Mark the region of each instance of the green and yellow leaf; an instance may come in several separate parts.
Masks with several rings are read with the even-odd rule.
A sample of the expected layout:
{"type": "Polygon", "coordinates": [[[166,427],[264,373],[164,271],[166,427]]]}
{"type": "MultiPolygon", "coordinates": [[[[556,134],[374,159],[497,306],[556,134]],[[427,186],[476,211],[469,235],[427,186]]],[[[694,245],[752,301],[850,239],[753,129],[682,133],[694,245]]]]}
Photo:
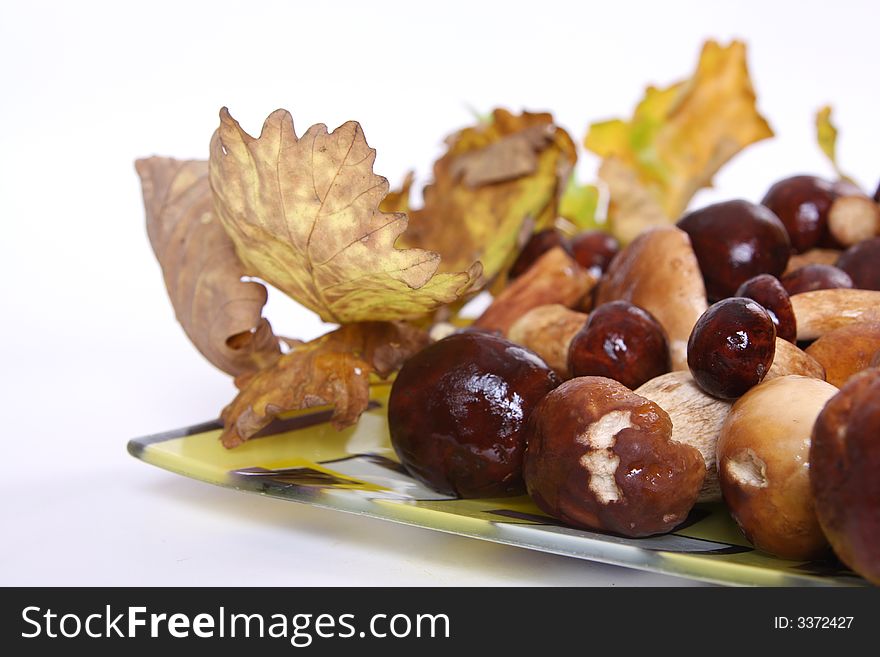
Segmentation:
{"type": "Polygon", "coordinates": [[[342,324],[363,321],[417,318],[457,299],[469,290],[480,275],[480,265],[474,259],[455,271],[438,273],[440,254],[421,248],[399,249],[395,244],[407,228],[406,214],[382,212],[378,207],[388,192],[388,180],[373,173],[375,151],[369,147],[358,123],[348,122],[329,134],[325,125],[312,126],[299,139],[289,113],[281,109],[269,115],[258,138],[249,136],[224,108],[221,112],[221,122],[211,141],[210,178],[217,212],[249,274],[269,282],[328,321],[342,324]]]}
{"type": "Polygon", "coordinates": [[[551,115],[544,113],[524,113],[516,115],[502,109],[495,109],[489,122],[482,121],[453,135],[447,140],[448,150],[435,164],[433,170],[434,182],[424,189],[424,207],[410,212],[410,228],[401,240],[405,245],[433,250],[441,254],[441,271],[457,271],[476,259],[482,263],[484,281],[490,281],[509,266],[524,238],[535,229],[549,226],[556,217],[560,197],[576,158],[576,149],[568,134],[554,124],[551,115]]]}
{"type": "Polygon", "coordinates": [[[832,106],[824,106],[817,112],[815,120],[817,143],[830,162],[835,172],[841,180],[856,184],[853,178],[844,173],[839,164],[837,158],[837,152],[836,148],[837,144],[838,131],[832,120],[832,106]]]}
{"type": "Polygon", "coordinates": [[[616,161],[600,170],[600,177],[608,186],[610,195],[609,218],[613,233],[626,243],[652,225],[677,221],[698,189],[711,185],[712,177],[724,164],[745,147],[773,135],[771,128],[756,107],[756,100],[746,61],[746,46],[737,40],[725,47],[712,40],[704,44],[697,69],[691,78],[663,89],[649,87],[630,120],[615,120],[592,124],[585,140],[585,147],[607,161],[616,161]],[[639,195],[638,203],[621,197],[629,192],[639,195]],[[605,179],[610,170],[613,179],[605,179]]]}
{"type": "Polygon", "coordinates": [[[576,183],[575,176],[571,176],[560,201],[558,215],[569,221],[578,231],[597,229],[603,227],[598,218],[599,190],[596,185],[576,183]]]}

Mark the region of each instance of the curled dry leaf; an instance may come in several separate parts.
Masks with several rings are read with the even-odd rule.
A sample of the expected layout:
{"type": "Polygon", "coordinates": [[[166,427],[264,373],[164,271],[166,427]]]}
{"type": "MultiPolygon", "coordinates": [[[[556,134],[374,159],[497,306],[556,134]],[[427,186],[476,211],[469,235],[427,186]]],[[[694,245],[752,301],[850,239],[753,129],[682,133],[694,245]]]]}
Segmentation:
{"type": "Polygon", "coordinates": [[[456,271],[479,259],[482,265],[484,281],[491,281],[511,263],[521,242],[532,229],[549,226],[556,217],[558,201],[576,159],[576,149],[568,134],[554,124],[551,114],[528,112],[518,115],[496,108],[491,120],[462,130],[447,139],[448,150],[433,166],[434,181],[424,189],[424,207],[410,211],[410,228],[400,239],[404,245],[437,251],[442,257],[440,267],[441,271],[456,271]]]}
{"type": "Polygon", "coordinates": [[[281,413],[326,405],[333,406],[332,424],[339,429],[354,424],[368,406],[370,374],[374,373],[384,378],[401,367],[405,360],[428,344],[427,332],[401,322],[365,322],[345,325],[315,340],[298,346],[280,358],[272,367],[239,381],[242,390],[221,415],[225,426],[220,440],[227,449],[238,446],[252,437],[281,413]]]}
{"type": "Polygon", "coordinates": [[[266,288],[260,283],[242,281],[245,269],[235,252],[233,244],[215,215],[208,179],[208,163],[204,161],[183,161],[160,156],[136,161],[136,169],[141,179],[149,239],[162,269],[166,286],[178,320],[195,346],[216,367],[234,376],[258,370],[275,362],[280,355],[279,343],[269,324],[261,315],[267,296],[266,288]]]}
{"type": "Polygon", "coordinates": [[[268,117],[258,138],[250,137],[224,108],[220,115],[221,122],[211,141],[210,178],[217,212],[249,274],[261,277],[320,315],[323,320],[342,324],[372,320],[392,320],[419,317],[464,295],[480,275],[480,265],[473,259],[455,273],[437,273],[441,255],[424,249],[397,249],[395,243],[407,227],[406,214],[381,212],[379,205],[388,192],[388,180],[373,173],[375,151],[369,147],[359,124],[349,121],[329,134],[325,125],[312,126],[298,139],[290,113],[279,109],[268,117]]]}
{"type": "Polygon", "coordinates": [[[607,184],[610,194],[609,217],[615,237],[628,243],[647,227],[677,220],[696,191],[711,184],[711,179],[720,167],[746,146],[774,135],[768,123],[757,111],[755,97],[746,62],[746,46],[735,40],[727,48],[709,40],[703,48],[697,70],[691,78],[664,89],[649,87],[630,120],[613,120],[591,125],[585,141],[586,147],[604,159],[606,164],[600,168],[600,178],[607,184]],[[628,196],[635,196],[639,202],[629,201],[628,196]]]}

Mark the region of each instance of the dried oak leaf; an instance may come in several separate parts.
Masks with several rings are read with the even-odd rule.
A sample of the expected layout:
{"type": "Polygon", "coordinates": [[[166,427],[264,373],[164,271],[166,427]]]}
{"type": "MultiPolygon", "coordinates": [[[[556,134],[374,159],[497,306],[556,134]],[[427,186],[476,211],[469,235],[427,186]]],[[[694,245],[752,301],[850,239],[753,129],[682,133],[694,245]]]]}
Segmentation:
{"type": "Polygon", "coordinates": [[[258,370],[275,362],[280,355],[279,343],[268,322],[261,315],[267,296],[266,288],[259,283],[242,281],[244,266],[236,255],[233,244],[214,213],[212,196],[208,180],[208,163],[204,161],[185,161],[161,157],[136,160],[135,167],[141,179],[149,239],[162,269],[166,286],[178,320],[197,349],[213,364],[223,371],[235,376],[258,370]]]}
{"type": "Polygon", "coordinates": [[[365,322],[345,325],[315,340],[298,346],[283,356],[271,367],[239,381],[241,389],[237,397],[223,411],[224,430],[221,436],[222,444],[228,448],[235,447],[252,437],[282,412],[326,405],[334,406],[331,422],[338,429],[354,424],[368,406],[370,373],[374,373],[384,378],[401,367],[404,361],[428,343],[427,333],[404,322],[365,322]]]}
{"type": "Polygon", "coordinates": [[[372,172],[376,152],[369,147],[359,124],[349,121],[330,133],[323,124],[312,126],[298,139],[290,113],[278,109],[267,118],[258,139],[248,135],[224,108],[220,114],[220,125],[211,140],[210,177],[217,212],[249,274],[262,278],[321,316],[326,321],[343,324],[361,321],[416,318],[461,297],[479,277],[480,266],[474,259],[453,273],[437,273],[441,255],[424,249],[397,249],[395,243],[408,226],[406,214],[380,212],[379,205],[388,192],[388,181],[372,172]]]}
{"type": "Polygon", "coordinates": [[[591,125],[584,145],[605,160],[616,160],[615,164],[600,169],[600,177],[608,187],[610,195],[609,218],[613,232],[624,242],[628,242],[649,226],[676,221],[698,189],[711,185],[712,176],[738,152],[750,144],[774,136],[770,126],[757,110],[755,95],[747,68],[745,44],[736,40],[726,47],[709,40],[703,47],[697,69],[692,78],[663,89],[649,87],[630,120],[607,121],[591,125]],[[634,204],[625,197],[638,193],[642,198],[634,204]],[[648,193],[643,195],[638,188],[645,188],[648,193]],[[621,169],[631,172],[628,176],[621,169]]]}
{"type": "Polygon", "coordinates": [[[483,281],[491,281],[509,265],[521,243],[533,229],[548,226],[556,217],[559,198],[576,159],[576,148],[568,134],[554,124],[552,116],[546,113],[524,113],[516,115],[502,109],[495,109],[490,120],[461,130],[447,139],[448,151],[433,165],[433,183],[425,187],[423,208],[409,211],[410,228],[400,241],[410,247],[430,248],[441,255],[441,270],[457,270],[478,259],[483,264],[483,281]]]}

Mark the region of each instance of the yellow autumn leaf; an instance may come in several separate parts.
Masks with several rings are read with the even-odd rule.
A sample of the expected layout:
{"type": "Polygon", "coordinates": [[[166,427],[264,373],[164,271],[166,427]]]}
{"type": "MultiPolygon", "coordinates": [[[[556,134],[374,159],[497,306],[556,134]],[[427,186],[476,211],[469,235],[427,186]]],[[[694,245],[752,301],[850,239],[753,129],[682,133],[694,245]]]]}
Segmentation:
{"type": "Polygon", "coordinates": [[[613,171],[614,180],[606,180],[600,170],[600,177],[608,186],[610,194],[609,217],[613,232],[624,242],[630,241],[643,230],[653,225],[677,221],[697,190],[711,185],[712,177],[731,158],[748,145],[773,136],[771,128],[756,107],[756,100],[747,65],[745,44],[736,40],[726,47],[709,40],[703,47],[697,69],[691,78],[664,89],[649,87],[630,120],[615,120],[592,124],[585,140],[585,146],[605,160],[616,160],[607,170],[613,171]],[[628,193],[637,193],[640,198],[636,204],[620,197],[628,193]],[[621,208],[641,208],[636,214],[625,214],[621,208]]]}
{"type": "Polygon", "coordinates": [[[853,178],[844,173],[839,164],[836,155],[836,150],[838,131],[832,120],[832,107],[826,105],[818,111],[815,118],[816,136],[818,144],[830,162],[835,172],[841,180],[857,185],[853,178]]]}
{"type": "Polygon", "coordinates": [[[482,263],[484,281],[491,281],[511,263],[522,243],[534,229],[549,226],[556,217],[559,199],[576,159],[576,149],[568,134],[554,124],[551,114],[526,112],[517,115],[502,109],[495,109],[489,120],[461,130],[447,140],[448,150],[434,165],[432,183],[424,189],[424,207],[410,211],[410,228],[401,240],[405,245],[434,250],[442,256],[441,271],[458,271],[477,259],[482,263]]]}
{"type": "Polygon", "coordinates": [[[248,135],[224,108],[220,114],[220,126],[211,139],[210,178],[217,212],[249,274],[269,282],[328,321],[342,324],[370,320],[390,320],[419,317],[464,295],[480,275],[480,265],[473,260],[456,272],[438,273],[440,254],[423,249],[398,249],[394,244],[407,228],[406,214],[380,212],[379,205],[388,192],[388,180],[373,173],[375,151],[369,147],[359,124],[349,121],[330,133],[323,124],[312,126],[299,139],[295,132],[292,118],[287,111],[277,110],[267,118],[258,139],[248,135]]]}
{"type": "Polygon", "coordinates": [[[822,151],[830,161],[835,170],[839,172],[836,156],[836,143],[838,132],[831,120],[831,116],[832,110],[831,106],[824,106],[817,112],[815,120],[817,137],[817,141],[822,151]]]}
{"type": "Polygon", "coordinates": [[[592,184],[579,184],[572,175],[560,200],[558,211],[559,216],[567,220],[579,231],[600,229],[603,222],[599,219],[599,208],[600,192],[597,186],[592,184]]]}

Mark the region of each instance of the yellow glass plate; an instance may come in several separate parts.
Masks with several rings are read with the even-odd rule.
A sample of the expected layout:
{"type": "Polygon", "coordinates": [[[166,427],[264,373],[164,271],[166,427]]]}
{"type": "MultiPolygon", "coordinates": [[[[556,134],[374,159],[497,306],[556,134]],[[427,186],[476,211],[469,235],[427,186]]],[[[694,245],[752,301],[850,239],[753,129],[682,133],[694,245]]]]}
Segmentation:
{"type": "Polygon", "coordinates": [[[286,415],[262,431],[260,436],[231,451],[219,445],[220,424],[213,422],[129,441],[128,451],[138,459],[176,473],[213,484],[318,506],[495,542],[643,570],[725,584],[770,586],[865,585],[866,581],[841,567],[836,561],[796,562],[781,560],[751,548],[722,505],[697,505],[684,524],[668,535],[637,539],[568,528],[542,513],[527,497],[472,500],[455,499],[436,493],[409,477],[399,464],[389,441],[385,410],[390,384],[373,385],[371,406],[356,426],[337,432],[328,422],[331,413],[325,409],[286,415]]]}

